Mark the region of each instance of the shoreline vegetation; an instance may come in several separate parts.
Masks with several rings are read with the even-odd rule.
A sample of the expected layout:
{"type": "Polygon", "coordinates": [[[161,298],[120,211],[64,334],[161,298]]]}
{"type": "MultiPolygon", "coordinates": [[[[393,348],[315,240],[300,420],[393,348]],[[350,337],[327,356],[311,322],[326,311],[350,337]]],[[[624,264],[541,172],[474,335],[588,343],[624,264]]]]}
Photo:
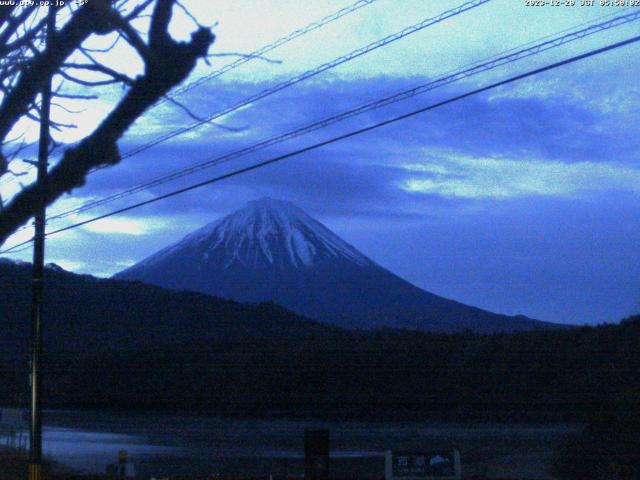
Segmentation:
{"type": "MultiPolygon", "coordinates": [[[[155,411],[190,411],[216,416],[360,419],[384,419],[566,423],[587,421],[595,413],[635,407],[635,392],[640,390],[640,316],[601,326],[535,330],[525,332],[485,334],[469,332],[450,334],[387,329],[364,331],[346,330],[307,320],[272,303],[241,304],[187,292],[175,292],[134,282],[108,281],[47,269],[51,286],[45,299],[48,314],[44,338],[43,371],[43,407],[155,411]]],[[[0,305],[5,306],[6,332],[0,339],[0,405],[18,404],[28,396],[28,349],[31,328],[24,312],[29,310],[29,268],[8,263],[0,268],[0,280],[9,286],[0,290],[0,305]]]]}
{"type": "MultiPolygon", "coordinates": [[[[347,420],[424,420],[460,422],[483,421],[506,423],[582,423],[598,415],[638,407],[633,393],[640,389],[640,380],[635,373],[640,369],[640,317],[619,324],[563,331],[546,331],[489,335],[465,334],[450,335],[398,332],[352,333],[304,338],[261,339],[247,342],[200,342],[134,351],[116,351],[94,356],[81,354],[71,358],[51,352],[45,362],[45,408],[182,412],[228,417],[257,418],[309,418],[347,420]]],[[[16,363],[0,373],[9,387],[0,392],[0,403],[9,404],[12,398],[26,398],[24,391],[8,391],[24,383],[19,378],[28,378],[16,363]]]]}
{"type": "MultiPolygon", "coordinates": [[[[148,285],[111,280],[105,281],[48,269],[47,274],[55,277],[45,301],[48,315],[43,358],[43,408],[153,412],[186,412],[231,418],[307,418],[344,420],[488,422],[586,425],[583,435],[561,453],[568,462],[558,464],[567,479],[585,479],[601,462],[632,472],[628,478],[640,478],[640,440],[634,419],[640,419],[640,376],[640,316],[629,317],[618,324],[509,333],[484,334],[469,332],[450,334],[384,329],[368,331],[345,330],[305,319],[273,303],[241,304],[187,292],[174,292],[148,285]],[[582,474],[572,466],[585,466],[582,474]]],[[[15,405],[28,396],[27,348],[30,331],[27,317],[29,269],[19,265],[2,265],[0,278],[8,287],[0,290],[0,305],[5,306],[6,334],[0,338],[0,405],[15,405]]]]}

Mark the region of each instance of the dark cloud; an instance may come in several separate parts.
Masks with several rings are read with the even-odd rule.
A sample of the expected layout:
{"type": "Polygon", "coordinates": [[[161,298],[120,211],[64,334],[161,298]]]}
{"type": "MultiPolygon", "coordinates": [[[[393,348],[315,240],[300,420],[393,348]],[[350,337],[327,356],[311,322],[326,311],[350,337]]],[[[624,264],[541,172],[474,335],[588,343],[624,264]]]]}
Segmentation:
{"type": "MultiPolygon", "coordinates": [[[[325,194],[330,199],[352,196],[355,204],[372,192],[386,205],[402,173],[393,167],[400,161],[408,161],[424,150],[451,152],[467,156],[487,156],[564,161],[635,161],[640,145],[640,139],[614,121],[615,115],[600,112],[579,103],[572,98],[554,97],[552,101],[539,98],[505,98],[489,99],[486,95],[468,99],[352,139],[325,147],[316,152],[285,161],[282,167],[271,167],[228,183],[253,186],[258,182],[264,188],[284,192],[289,190],[296,195],[302,190],[311,195],[325,194]]],[[[237,114],[225,123],[248,128],[240,135],[231,135],[213,127],[199,128],[197,138],[172,140],[127,160],[117,167],[93,175],[82,194],[101,195],[186,166],[206,158],[213,158],[298,126],[343,110],[380,94],[416,84],[417,79],[382,79],[296,86],[237,114]]],[[[421,107],[461,91],[461,85],[396,105],[389,109],[379,110],[255,154],[251,158],[262,159],[278,155],[343,132],[421,107]]],[[[259,85],[222,83],[187,101],[214,111],[258,89],[259,85]]],[[[123,142],[122,152],[130,151],[131,143],[123,142]]]]}
{"type": "MultiPolygon", "coordinates": [[[[638,109],[607,109],[565,91],[534,92],[529,96],[503,89],[497,96],[480,95],[413,118],[225,181],[130,212],[128,216],[168,221],[170,225],[146,237],[126,238],[106,234],[101,242],[109,256],[136,260],[194,228],[233,210],[246,201],[266,195],[291,200],[312,213],[378,261],[423,287],[456,299],[499,311],[521,313],[551,321],[614,321],[638,306],[638,296],[627,286],[640,284],[640,273],[625,267],[640,263],[632,239],[638,237],[640,227],[634,217],[638,204],[637,193],[609,191],[592,193],[599,203],[584,197],[517,197],[507,200],[460,198],[406,192],[399,186],[412,175],[401,165],[449,155],[472,158],[489,157],[528,161],[579,162],[617,162],[632,167],[638,163],[640,136],[630,134],[629,125],[638,124],[638,109]]],[[[91,176],[86,186],[73,194],[96,198],[209,158],[213,158],[314,120],[331,115],[384,94],[418,84],[418,78],[317,82],[292,88],[223,120],[225,125],[247,128],[237,135],[206,126],[195,137],[175,139],[91,176]]],[[[95,212],[101,212],[170,191],[252,162],[274,157],[344,132],[416,109],[466,90],[458,84],[255,153],[241,161],[235,161],[122,200],[95,212]]],[[[221,83],[193,93],[185,101],[201,114],[225,107],[265,85],[221,83]]],[[[185,118],[177,111],[149,119],[159,125],[179,125],[185,118]]],[[[121,146],[126,153],[140,138],[130,134],[121,146]]],[[[79,243],[77,248],[91,251],[89,244],[79,243]]]]}

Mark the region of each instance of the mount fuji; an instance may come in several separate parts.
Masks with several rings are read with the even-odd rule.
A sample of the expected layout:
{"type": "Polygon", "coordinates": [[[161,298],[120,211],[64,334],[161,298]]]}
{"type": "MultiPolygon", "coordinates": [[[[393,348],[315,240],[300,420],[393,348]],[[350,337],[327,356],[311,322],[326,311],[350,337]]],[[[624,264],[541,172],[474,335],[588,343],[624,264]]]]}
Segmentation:
{"type": "Polygon", "coordinates": [[[518,316],[513,317],[493,313],[438,296],[418,288],[377,264],[292,203],[268,198],[250,202],[241,209],[190,234],[177,243],[159,251],[115,276],[120,279],[140,281],[178,290],[190,290],[235,300],[252,302],[272,301],[308,317],[349,328],[372,328],[385,327],[444,332],[461,332],[467,330],[479,332],[502,332],[554,327],[556,325],[518,316]]]}

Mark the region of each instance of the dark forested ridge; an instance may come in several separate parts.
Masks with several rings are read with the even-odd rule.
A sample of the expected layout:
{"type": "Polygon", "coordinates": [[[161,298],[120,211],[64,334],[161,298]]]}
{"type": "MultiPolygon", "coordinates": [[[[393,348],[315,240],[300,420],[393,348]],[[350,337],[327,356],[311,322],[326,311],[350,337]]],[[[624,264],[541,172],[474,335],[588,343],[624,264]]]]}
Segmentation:
{"type": "Polygon", "coordinates": [[[87,362],[80,358],[51,357],[47,399],[50,405],[131,408],[183,408],[243,415],[258,414],[383,417],[483,418],[510,420],[579,420],[597,410],[606,410],[622,401],[631,400],[638,391],[638,346],[640,342],[640,318],[635,318],[618,325],[559,332],[538,332],[489,336],[420,334],[403,332],[347,333],[292,339],[261,339],[243,342],[202,342],[134,353],[104,355],[87,362]]]}
{"type": "Polygon", "coordinates": [[[492,312],[458,302],[419,288],[373,261],[292,203],[270,198],[263,198],[248,203],[242,208],[189,234],[180,241],[165,248],[116,275],[118,279],[135,280],[172,289],[194,291],[236,300],[253,302],[272,301],[304,316],[349,329],[393,328],[445,333],[459,333],[469,330],[480,333],[509,332],[548,328],[555,329],[561,325],[532,319],[521,315],[511,316],[492,312]]]}
{"type": "MultiPolygon", "coordinates": [[[[79,275],[67,272],[56,266],[50,266],[45,271],[46,286],[44,300],[45,317],[44,334],[45,350],[53,353],[79,351],[84,355],[117,350],[150,350],[170,344],[183,343],[187,345],[193,340],[235,341],[257,337],[280,337],[295,338],[307,335],[336,333],[337,328],[308,320],[272,303],[244,304],[192,292],[178,292],[140,283],[100,279],[87,275],[79,275]]],[[[0,303],[3,326],[0,338],[0,351],[5,356],[23,354],[30,334],[30,265],[0,261],[0,303]]]]}
{"type": "MultiPolygon", "coordinates": [[[[587,414],[636,400],[640,386],[640,317],[631,318],[617,325],[485,335],[467,333],[454,335],[387,330],[364,332],[342,330],[306,320],[272,304],[244,305],[191,293],[170,292],[157,287],[113,281],[102,281],[49,269],[48,275],[76,283],[49,288],[48,315],[58,311],[60,316],[46,318],[45,395],[47,406],[104,408],[181,409],[240,415],[298,415],[383,417],[494,418],[509,420],[580,420],[587,414]],[[143,309],[136,302],[143,298],[146,305],[143,309]]],[[[0,361],[0,403],[13,403],[27,391],[26,354],[28,331],[28,274],[17,280],[6,273],[14,266],[0,269],[3,328],[0,361]]]]}

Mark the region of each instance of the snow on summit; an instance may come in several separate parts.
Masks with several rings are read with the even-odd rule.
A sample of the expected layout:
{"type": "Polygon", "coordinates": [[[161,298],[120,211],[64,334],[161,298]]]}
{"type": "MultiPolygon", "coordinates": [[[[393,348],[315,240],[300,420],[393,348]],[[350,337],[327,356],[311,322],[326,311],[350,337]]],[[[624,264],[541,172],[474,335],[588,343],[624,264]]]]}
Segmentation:
{"type": "Polygon", "coordinates": [[[488,332],[535,328],[541,324],[531,319],[507,317],[464,305],[420,289],[375,263],[292,203],[269,198],[263,198],[248,203],[240,209],[191,233],[175,244],[160,251],[117,275],[120,279],[141,281],[173,289],[194,291],[240,301],[273,301],[307,317],[350,328],[388,327],[450,332],[468,329],[488,332]]]}
{"type": "Polygon", "coordinates": [[[222,268],[229,268],[235,264],[251,267],[263,265],[288,265],[296,268],[311,267],[321,259],[342,258],[360,265],[373,265],[373,262],[295,205],[286,201],[266,197],[261,199],[248,202],[244,207],[229,215],[211,223],[188,235],[180,242],[163,250],[137,265],[144,266],[157,262],[169,255],[174,255],[184,250],[191,253],[195,250],[201,253],[201,261],[207,263],[215,257],[223,260],[222,268]]]}

